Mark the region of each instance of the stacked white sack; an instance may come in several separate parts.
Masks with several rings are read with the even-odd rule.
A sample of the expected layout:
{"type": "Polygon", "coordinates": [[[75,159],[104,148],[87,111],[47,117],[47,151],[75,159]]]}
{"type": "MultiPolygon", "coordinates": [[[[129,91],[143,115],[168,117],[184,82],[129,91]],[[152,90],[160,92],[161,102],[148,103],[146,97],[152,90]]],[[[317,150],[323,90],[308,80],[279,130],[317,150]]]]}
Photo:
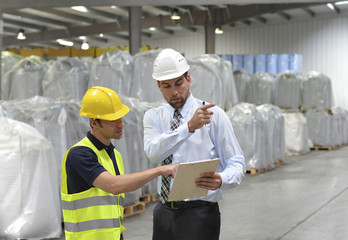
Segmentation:
{"type": "Polygon", "coordinates": [[[1,198],[0,205],[1,218],[0,225],[0,238],[12,239],[17,238],[25,239],[32,238],[58,238],[61,233],[61,216],[59,196],[58,180],[56,176],[57,168],[52,144],[34,128],[24,123],[1,117],[0,120],[0,160],[1,164],[0,185],[0,194],[1,198]]]}

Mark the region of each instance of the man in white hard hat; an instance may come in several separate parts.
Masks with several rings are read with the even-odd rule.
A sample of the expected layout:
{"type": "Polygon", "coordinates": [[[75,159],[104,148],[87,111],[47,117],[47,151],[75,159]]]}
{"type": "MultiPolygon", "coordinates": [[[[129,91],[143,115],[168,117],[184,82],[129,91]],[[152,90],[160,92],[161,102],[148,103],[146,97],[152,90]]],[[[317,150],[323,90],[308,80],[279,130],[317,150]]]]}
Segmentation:
{"type": "Polygon", "coordinates": [[[219,239],[220,229],[220,213],[218,203],[223,197],[222,191],[240,184],[245,172],[245,166],[243,154],[234,133],[230,120],[223,110],[211,103],[207,103],[194,97],[190,91],[191,78],[188,73],[189,67],[185,58],[179,53],[172,49],[163,49],[154,60],[153,77],[157,81],[157,85],[163,96],[168,103],[160,107],[151,109],[145,113],[143,121],[144,127],[144,149],[150,161],[163,165],[173,163],[175,164],[217,158],[221,159],[217,168],[216,172],[203,173],[200,178],[196,178],[196,185],[209,190],[207,196],[193,199],[186,199],[182,201],[170,202],[166,201],[170,190],[170,179],[162,176],[159,180],[159,187],[160,201],[154,210],[153,229],[153,240],[206,240],[219,239]]]}
{"type": "Polygon", "coordinates": [[[123,218],[124,208],[123,204],[126,192],[134,191],[146,183],[161,175],[174,177],[177,166],[173,165],[163,166],[132,174],[124,174],[124,166],[122,157],[110,141],[112,139],[122,139],[124,123],[122,119],[130,110],[127,106],[122,103],[117,93],[111,89],[97,86],[89,89],[83,97],[81,105],[80,115],[88,118],[92,129],[85,138],[68,150],[65,155],[62,166],[62,174],[61,193],[65,232],[65,239],[98,240],[102,239],[109,240],[116,240],[123,239],[122,232],[125,229],[120,221],[123,218]]]}

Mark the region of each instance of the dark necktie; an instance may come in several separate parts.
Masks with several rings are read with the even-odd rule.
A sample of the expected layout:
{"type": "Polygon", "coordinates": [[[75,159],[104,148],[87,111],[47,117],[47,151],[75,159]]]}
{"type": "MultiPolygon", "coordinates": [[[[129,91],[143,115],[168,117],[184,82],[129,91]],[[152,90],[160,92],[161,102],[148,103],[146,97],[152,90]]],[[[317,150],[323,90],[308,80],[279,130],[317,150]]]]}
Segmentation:
{"type": "MultiPolygon", "coordinates": [[[[170,177],[168,176],[162,176],[161,192],[160,196],[160,200],[163,204],[164,203],[167,201],[169,195],[170,189],[170,177]]],[[[179,127],[180,123],[180,118],[181,114],[180,114],[179,110],[176,109],[174,113],[174,117],[171,122],[171,130],[173,131],[179,127]]],[[[173,155],[171,155],[162,161],[162,165],[166,165],[171,164],[173,159],[173,155]]]]}

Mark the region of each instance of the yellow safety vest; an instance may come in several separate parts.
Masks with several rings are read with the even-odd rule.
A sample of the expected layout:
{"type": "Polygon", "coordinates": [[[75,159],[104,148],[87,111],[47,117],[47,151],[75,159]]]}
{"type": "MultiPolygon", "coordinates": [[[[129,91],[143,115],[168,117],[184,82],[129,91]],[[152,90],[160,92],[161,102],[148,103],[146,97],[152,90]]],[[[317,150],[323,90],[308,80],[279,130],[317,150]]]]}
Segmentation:
{"type": "MultiPolygon", "coordinates": [[[[66,153],[63,159],[62,168],[61,198],[65,230],[65,239],[68,240],[76,239],[83,240],[110,240],[108,239],[116,240],[120,239],[120,235],[125,229],[120,222],[123,217],[124,209],[123,203],[124,203],[125,194],[114,195],[104,191],[96,187],[92,187],[89,189],[80,193],[68,194],[67,185],[66,163],[67,155],[71,148],[66,153]]],[[[73,146],[85,146],[91,148],[97,155],[99,163],[109,172],[113,175],[116,175],[114,166],[111,159],[105,149],[99,151],[86,136],[85,138],[73,146]]],[[[115,149],[114,150],[117,165],[121,175],[124,174],[124,167],[121,154],[115,149]]]]}

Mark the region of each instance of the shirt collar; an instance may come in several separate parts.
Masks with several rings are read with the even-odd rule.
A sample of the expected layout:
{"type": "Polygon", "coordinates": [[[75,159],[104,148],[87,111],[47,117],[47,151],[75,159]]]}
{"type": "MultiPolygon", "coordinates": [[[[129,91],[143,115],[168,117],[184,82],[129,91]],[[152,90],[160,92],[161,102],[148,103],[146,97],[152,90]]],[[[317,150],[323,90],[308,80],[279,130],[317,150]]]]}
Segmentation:
{"type": "Polygon", "coordinates": [[[87,136],[88,138],[99,151],[103,149],[107,149],[106,150],[110,149],[114,149],[114,146],[111,142],[109,146],[104,145],[103,143],[98,140],[95,136],[94,137],[90,131],[87,134],[87,136]]]}

